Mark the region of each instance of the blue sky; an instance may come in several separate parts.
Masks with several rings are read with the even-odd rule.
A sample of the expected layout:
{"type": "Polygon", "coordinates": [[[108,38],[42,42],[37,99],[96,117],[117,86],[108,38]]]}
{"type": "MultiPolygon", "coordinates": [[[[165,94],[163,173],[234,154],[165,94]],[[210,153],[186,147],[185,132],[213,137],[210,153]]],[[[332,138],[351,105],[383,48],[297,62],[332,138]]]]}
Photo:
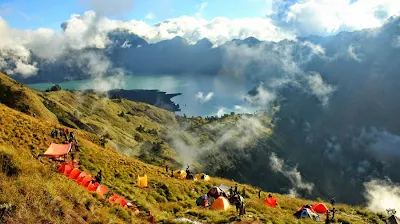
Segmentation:
{"type": "MultiPolygon", "coordinates": [[[[133,8],[117,16],[109,16],[112,18],[123,20],[145,20],[150,23],[155,23],[169,18],[178,17],[184,15],[195,16],[198,11],[201,4],[205,2],[206,6],[201,14],[202,18],[209,19],[219,16],[227,17],[231,19],[235,18],[252,17],[262,17],[266,15],[268,5],[265,0],[211,0],[206,2],[201,0],[135,0],[133,8]],[[150,12],[156,16],[152,19],[145,19],[150,12]]],[[[90,6],[84,4],[79,0],[0,0],[0,16],[4,18],[11,27],[22,29],[35,29],[41,27],[56,29],[61,29],[60,24],[70,18],[70,14],[81,14],[85,11],[90,10],[90,6]]]]}

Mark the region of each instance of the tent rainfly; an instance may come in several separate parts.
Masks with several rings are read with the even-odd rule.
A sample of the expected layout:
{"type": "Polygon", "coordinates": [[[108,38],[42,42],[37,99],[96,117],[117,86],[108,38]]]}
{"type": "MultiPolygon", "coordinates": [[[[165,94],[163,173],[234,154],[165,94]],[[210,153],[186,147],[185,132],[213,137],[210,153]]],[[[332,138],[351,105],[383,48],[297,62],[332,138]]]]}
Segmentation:
{"type": "Polygon", "coordinates": [[[72,144],[71,143],[65,144],[59,144],[51,143],[50,147],[47,150],[44,154],[45,156],[52,157],[58,157],[66,155],[70,152],[72,144]]]}

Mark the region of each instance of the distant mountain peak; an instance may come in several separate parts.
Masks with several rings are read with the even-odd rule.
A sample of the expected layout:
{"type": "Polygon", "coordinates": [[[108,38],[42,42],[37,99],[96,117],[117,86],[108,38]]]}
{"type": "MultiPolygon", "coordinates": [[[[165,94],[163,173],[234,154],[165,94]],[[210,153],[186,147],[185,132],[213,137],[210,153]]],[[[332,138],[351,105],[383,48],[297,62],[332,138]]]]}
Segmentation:
{"type": "Polygon", "coordinates": [[[201,47],[205,47],[210,48],[214,45],[213,44],[209,39],[205,38],[198,40],[195,45],[201,47]]]}

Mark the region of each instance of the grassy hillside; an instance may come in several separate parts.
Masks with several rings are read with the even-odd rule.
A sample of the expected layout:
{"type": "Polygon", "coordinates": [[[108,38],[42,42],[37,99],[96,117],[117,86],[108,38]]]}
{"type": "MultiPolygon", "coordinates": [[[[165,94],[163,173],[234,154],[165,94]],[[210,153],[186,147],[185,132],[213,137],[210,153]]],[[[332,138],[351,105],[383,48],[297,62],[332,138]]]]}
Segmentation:
{"type": "MultiPolygon", "coordinates": [[[[3,192],[0,197],[1,203],[10,203],[17,206],[12,216],[7,217],[7,221],[14,222],[40,220],[51,222],[68,223],[84,219],[95,222],[96,220],[101,222],[116,221],[129,222],[131,217],[128,211],[110,205],[96,196],[88,193],[83,188],[70,181],[65,177],[51,170],[49,161],[42,164],[34,157],[37,153],[44,150],[49,143],[53,141],[48,134],[52,127],[51,123],[41,121],[0,105],[0,141],[1,145],[0,150],[2,157],[11,158],[5,163],[19,171],[7,177],[7,173],[1,173],[1,188],[3,192]]],[[[110,148],[102,148],[85,137],[92,135],[81,131],[76,131],[82,147],[80,154],[80,168],[93,174],[102,168],[104,174],[104,182],[112,190],[133,201],[144,210],[152,210],[155,214],[157,221],[169,223],[177,217],[186,217],[207,222],[218,223],[228,222],[235,217],[234,209],[224,212],[218,212],[201,209],[195,206],[196,198],[213,186],[222,184],[233,186],[233,182],[224,179],[214,178],[209,182],[177,180],[169,177],[163,168],[143,163],[139,160],[122,155],[110,148]],[[136,175],[148,174],[150,181],[150,187],[146,189],[141,189],[136,186],[136,175]]],[[[296,222],[292,215],[297,208],[304,204],[314,202],[277,195],[279,208],[275,209],[266,207],[262,201],[256,198],[257,189],[246,185],[239,185],[239,189],[246,186],[247,190],[247,216],[243,219],[250,221],[280,223],[292,223],[296,222]]],[[[353,223],[364,223],[368,221],[378,221],[379,217],[375,214],[364,210],[343,205],[338,205],[340,213],[336,216],[341,220],[347,220],[353,223]]],[[[311,223],[311,220],[303,219],[302,223],[311,223]]]]}
{"type": "MultiPolygon", "coordinates": [[[[182,131],[203,128],[202,133],[212,142],[213,133],[205,133],[211,130],[207,125],[213,125],[215,131],[227,127],[233,128],[239,116],[233,116],[217,121],[176,118],[173,114],[148,105],[123,100],[120,102],[98,97],[94,95],[80,96],[85,101],[79,101],[78,95],[65,91],[41,93],[40,103],[47,104],[51,101],[54,107],[50,108],[61,123],[75,125],[76,129],[70,129],[75,132],[80,145],[80,152],[74,152],[81,169],[94,175],[100,168],[103,172],[103,181],[112,191],[121,195],[132,201],[142,211],[151,210],[154,214],[157,223],[175,223],[175,218],[184,217],[204,223],[222,223],[233,222],[236,216],[234,208],[224,212],[208,210],[196,207],[195,200],[213,186],[222,184],[233,186],[234,182],[214,177],[208,182],[171,179],[163,167],[148,164],[136,158],[121,154],[115,144],[108,143],[104,148],[99,146],[99,135],[93,133],[94,124],[117,141],[127,144],[143,145],[145,141],[131,140],[133,133],[142,135],[144,140],[155,141],[167,131],[175,131],[170,127],[180,127],[183,123],[190,126],[182,131]],[[138,188],[136,184],[137,175],[147,174],[149,179],[149,187],[144,189],[138,188]],[[138,125],[146,126],[146,129],[157,129],[157,135],[135,130],[138,125]],[[77,118],[83,125],[83,130],[71,118],[77,118]],[[126,115],[130,110],[133,115],[126,115]],[[125,116],[118,116],[123,111],[125,116]],[[98,104],[107,105],[94,107],[98,104]]],[[[64,128],[64,126],[44,117],[34,117],[0,104],[0,205],[8,204],[10,208],[0,220],[7,223],[132,223],[145,223],[144,219],[133,215],[129,210],[121,208],[94,194],[88,193],[85,189],[54,170],[51,162],[46,159],[41,163],[35,156],[45,151],[51,142],[60,142],[62,139],[52,139],[50,133],[53,128],[64,128]]],[[[269,208],[257,196],[257,189],[251,186],[239,184],[239,190],[246,186],[246,196],[247,213],[239,223],[313,223],[309,219],[296,220],[292,214],[302,205],[315,203],[315,202],[274,194],[278,201],[278,208],[269,208]]],[[[357,207],[338,205],[337,220],[353,223],[381,223],[382,216],[357,207]]],[[[173,159],[174,150],[165,142],[163,153],[173,159]]],[[[147,154],[151,156],[156,153],[150,149],[147,154]]],[[[159,155],[152,158],[163,158],[159,155]]],[[[264,192],[263,199],[268,194],[264,192]]]]}

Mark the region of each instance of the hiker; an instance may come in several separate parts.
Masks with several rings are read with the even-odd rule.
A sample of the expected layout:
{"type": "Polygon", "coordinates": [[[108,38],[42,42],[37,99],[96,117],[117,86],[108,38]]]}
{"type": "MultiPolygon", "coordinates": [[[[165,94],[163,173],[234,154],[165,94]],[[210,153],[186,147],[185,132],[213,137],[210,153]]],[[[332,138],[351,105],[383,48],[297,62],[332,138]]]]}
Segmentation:
{"type": "Polygon", "coordinates": [[[229,190],[229,193],[232,198],[233,195],[233,188],[232,186],[229,190]]]}
{"type": "Polygon", "coordinates": [[[208,202],[208,197],[205,197],[203,200],[203,207],[206,208],[207,208],[208,202]]]}
{"type": "Polygon", "coordinates": [[[33,113],[33,117],[36,117],[36,113],[33,113]]]}
{"type": "Polygon", "coordinates": [[[38,156],[37,157],[40,162],[43,163],[42,158],[42,154],[38,154],[38,156]]]}
{"type": "Polygon", "coordinates": [[[260,189],[259,188],[258,194],[258,198],[261,199],[261,194],[262,190],[260,189]]]}
{"type": "Polygon", "coordinates": [[[95,177],[95,181],[99,183],[100,184],[101,184],[102,178],[102,171],[100,170],[95,177]]]}
{"type": "MultiPolygon", "coordinates": [[[[73,142],[75,139],[74,133],[73,132],[69,132],[69,142],[73,142]]],[[[67,131],[68,131],[68,130],[67,129],[67,131]]]]}
{"type": "Polygon", "coordinates": [[[186,172],[187,176],[191,175],[190,174],[189,165],[187,165],[186,172]]]}
{"type": "Polygon", "coordinates": [[[169,167],[170,166],[166,165],[166,173],[168,174],[169,167]]]}
{"type": "Polygon", "coordinates": [[[238,184],[236,182],[234,190],[234,194],[237,194],[238,192],[238,184]]]}
{"type": "Polygon", "coordinates": [[[330,202],[332,205],[333,206],[335,206],[336,202],[335,198],[332,198],[330,202]]]}
{"type": "Polygon", "coordinates": [[[243,200],[240,205],[240,211],[239,216],[245,215],[246,211],[245,212],[245,207],[244,200],[243,200]]]}
{"type": "Polygon", "coordinates": [[[174,177],[174,173],[172,169],[171,171],[171,178],[173,178],[174,177]]]}
{"type": "Polygon", "coordinates": [[[149,217],[148,221],[152,224],[154,224],[154,216],[152,215],[150,210],[148,211],[149,217]]]}

